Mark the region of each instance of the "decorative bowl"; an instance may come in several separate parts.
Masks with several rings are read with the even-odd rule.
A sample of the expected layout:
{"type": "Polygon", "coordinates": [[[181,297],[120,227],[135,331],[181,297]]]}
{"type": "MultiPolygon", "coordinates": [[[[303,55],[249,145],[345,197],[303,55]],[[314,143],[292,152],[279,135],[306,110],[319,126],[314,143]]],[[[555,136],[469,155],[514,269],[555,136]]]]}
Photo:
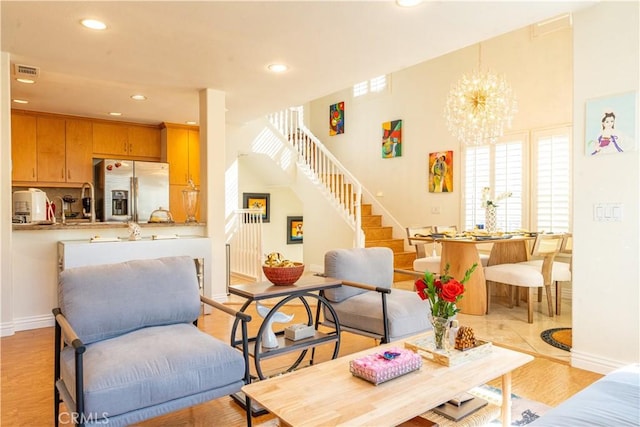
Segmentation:
{"type": "Polygon", "coordinates": [[[292,285],[300,278],[304,271],[304,264],[299,262],[293,262],[294,266],[288,267],[272,267],[263,265],[263,271],[268,280],[275,285],[292,285]]]}

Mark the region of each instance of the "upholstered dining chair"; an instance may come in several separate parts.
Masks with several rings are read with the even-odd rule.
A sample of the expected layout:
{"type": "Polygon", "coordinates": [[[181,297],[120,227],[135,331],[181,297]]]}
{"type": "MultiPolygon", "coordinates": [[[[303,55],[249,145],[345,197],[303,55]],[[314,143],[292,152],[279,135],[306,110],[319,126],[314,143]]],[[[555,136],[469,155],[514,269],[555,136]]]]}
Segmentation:
{"type": "MultiPolygon", "coordinates": [[[[562,282],[570,282],[572,279],[572,233],[564,233],[562,236],[562,240],[559,253],[568,257],[568,262],[554,260],[552,268],[552,280],[555,285],[555,296],[556,300],[555,307],[555,311],[556,315],[561,315],[561,309],[562,282]]],[[[542,258],[533,260],[526,261],[525,264],[536,266],[537,268],[541,268],[543,262],[542,258]]],[[[538,302],[542,302],[542,288],[539,288],[538,293],[538,302]]]]}
{"type": "Polygon", "coordinates": [[[510,293],[510,307],[513,307],[513,297],[519,298],[519,288],[528,288],[527,303],[528,323],[533,323],[533,311],[534,289],[545,287],[549,316],[553,318],[553,306],[551,292],[552,273],[553,263],[561,247],[563,235],[559,234],[538,234],[531,249],[531,257],[542,257],[541,265],[528,264],[528,261],[516,263],[497,264],[483,268],[486,281],[496,282],[511,285],[510,293]]]}
{"type": "MultiPolygon", "coordinates": [[[[324,259],[325,275],[342,280],[342,287],[320,291],[335,311],[341,330],[377,339],[382,343],[387,343],[426,331],[431,329],[428,304],[419,297],[416,292],[392,288],[394,272],[392,250],[385,247],[372,247],[368,248],[335,249],[327,252],[324,259]]],[[[323,307],[323,317],[321,324],[333,326],[335,321],[328,307],[323,307]]],[[[423,275],[417,272],[416,276],[420,277],[423,275]]]]}
{"type": "Polygon", "coordinates": [[[440,269],[441,259],[436,250],[436,242],[431,243],[421,240],[416,240],[415,237],[429,237],[435,232],[433,226],[419,226],[415,227],[406,227],[408,244],[414,246],[416,253],[416,258],[413,263],[413,268],[415,271],[422,272],[429,271],[435,274],[440,274],[440,269]],[[427,245],[431,246],[431,251],[428,253],[427,245]]]}

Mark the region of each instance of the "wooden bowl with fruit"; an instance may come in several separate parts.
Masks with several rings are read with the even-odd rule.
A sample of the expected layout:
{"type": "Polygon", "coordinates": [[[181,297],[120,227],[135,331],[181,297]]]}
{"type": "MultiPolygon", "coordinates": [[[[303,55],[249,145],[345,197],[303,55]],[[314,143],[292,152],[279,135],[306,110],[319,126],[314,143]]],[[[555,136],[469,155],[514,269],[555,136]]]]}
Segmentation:
{"type": "Polygon", "coordinates": [[[294,262],[284,259],[280,253],[272,253],[267,256],[267,259],[262,267],[265,275],[269,281],[275,285],[292,285],[300,278],[304,271],[304,264],[299,262],[294,262]]]}

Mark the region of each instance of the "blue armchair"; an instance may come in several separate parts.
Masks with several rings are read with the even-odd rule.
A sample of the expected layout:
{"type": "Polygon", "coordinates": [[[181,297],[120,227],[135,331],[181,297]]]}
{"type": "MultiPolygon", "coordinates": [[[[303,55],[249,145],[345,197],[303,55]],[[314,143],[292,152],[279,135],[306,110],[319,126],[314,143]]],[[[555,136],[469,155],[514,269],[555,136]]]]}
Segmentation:
{"type": "MultiPolygon", "coordinates": [[[[188,257],[163,258],[75,268],[62,271],[59,278],[58,298],[59,306],[53,310],[56,322],[55,329],[54,403],[55,407],[55,426],[58,426],[61,400],[65,403],[70,418],[78,425],[96,425],[123,426],[237,392],[249,381],[247,326],[250,317],[200,295],[194,261],[188,257]],[[202,301],[241,320],[244,347],[241,351],[203,332],[195,326],[201,307],[202,301]]],[[[247,425],[251,425],[251,415],[247,409],[247,425]]],[[[245,408],[251,408],[248,397],[245,408]]]]}

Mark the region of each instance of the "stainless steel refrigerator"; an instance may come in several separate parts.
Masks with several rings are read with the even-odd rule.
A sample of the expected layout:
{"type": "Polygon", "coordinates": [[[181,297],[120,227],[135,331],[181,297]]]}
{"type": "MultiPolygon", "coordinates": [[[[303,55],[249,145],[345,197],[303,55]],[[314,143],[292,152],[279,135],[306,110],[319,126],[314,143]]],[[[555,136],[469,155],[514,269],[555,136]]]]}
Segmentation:
{"type": "Polygon", "coordinates": [[[169,167],[168,163],[105,159],[98,162],[95,167],[96,193],[96,209],[97,217],[104,221],[131,221],[143,223],[148,222],[153,211],[159,208],[169,209],[169,167]]]}

